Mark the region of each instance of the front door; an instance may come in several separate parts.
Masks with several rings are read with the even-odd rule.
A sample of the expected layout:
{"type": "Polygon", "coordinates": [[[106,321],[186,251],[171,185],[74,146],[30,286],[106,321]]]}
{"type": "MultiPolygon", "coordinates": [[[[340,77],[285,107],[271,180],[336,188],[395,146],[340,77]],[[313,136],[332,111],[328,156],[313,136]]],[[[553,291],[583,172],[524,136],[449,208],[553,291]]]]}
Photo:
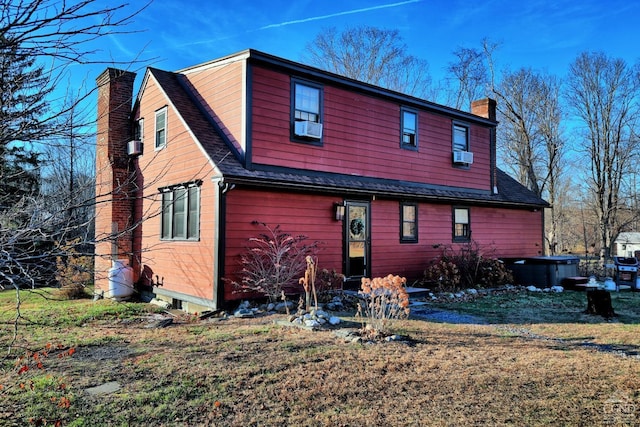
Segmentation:
{"type": "Polygon", "coordinates": [[[346,201],[345,224],[345,273],[348,279],[356,279],[370,275],[370,235],[369,202],[358,202],[346,201]]]}

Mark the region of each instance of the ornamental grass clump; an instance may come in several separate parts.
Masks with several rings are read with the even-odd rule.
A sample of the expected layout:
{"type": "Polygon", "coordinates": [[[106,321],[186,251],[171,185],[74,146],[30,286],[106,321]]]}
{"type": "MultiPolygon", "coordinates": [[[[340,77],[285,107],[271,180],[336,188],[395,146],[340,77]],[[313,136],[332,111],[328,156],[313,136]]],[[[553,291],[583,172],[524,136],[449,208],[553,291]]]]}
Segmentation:
{"type": "Polygon", "coordinates": [[[366,322],[365,331],[374,336],[383,336],[389,334],[389,328],[392,321],[408,317],[410,312],[409,305],[409,297],[405,288],[406,282],[406,278],[391,274],[385,277],[380,277],[372,279],[362,277],[360,294],[363,298],[358,307],[358,316],[365,318],[366,322]]]}

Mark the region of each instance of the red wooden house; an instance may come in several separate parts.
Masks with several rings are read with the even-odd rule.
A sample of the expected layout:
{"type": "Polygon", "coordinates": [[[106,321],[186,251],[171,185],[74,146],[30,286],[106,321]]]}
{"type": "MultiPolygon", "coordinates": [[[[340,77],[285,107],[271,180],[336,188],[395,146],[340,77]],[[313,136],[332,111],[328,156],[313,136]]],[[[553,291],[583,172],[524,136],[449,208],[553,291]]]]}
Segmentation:
{"type": "Polygon", "coordinates": [[[543,201],[496,167],[495,133],[496,129],[495,102],[489,99],[474,102],[470,114],[252,50],[246,51],[176,72],[147,69],[137,97],[133,98],[133,73],[108,68],[99,78],[97,176],[97,242],[104,237],[117,237],[117,244],[98,243],[96,263],[96,285],[106,288],[105,273],[114,257],[127,259],[133,267],[135,279],[153,286],[158,296],[178,303],[191,312],[219,306],[238,297],[222,278],[232,276],[239,268],[238,257],[250,238],[263,231],[252,222],[259,221],[322,243],[318,266],[342,272],[349,279],[397,274],[412,280],[421,276],[429,260],[439,253],[433,245],[462,243],[471,240],[494,247],[499,256],[512,258],[541,255],[543,237],[543,201]]]}

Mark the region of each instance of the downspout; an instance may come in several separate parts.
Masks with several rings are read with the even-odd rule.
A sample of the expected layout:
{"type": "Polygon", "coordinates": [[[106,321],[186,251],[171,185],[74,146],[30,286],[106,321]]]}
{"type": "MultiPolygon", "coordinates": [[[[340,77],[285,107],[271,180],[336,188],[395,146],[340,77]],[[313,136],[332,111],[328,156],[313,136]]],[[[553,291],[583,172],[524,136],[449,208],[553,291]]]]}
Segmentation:
{"type": "Polygon", "coordinates": [[[212,181],[215,194],[214,198],[216,206],[214,217],[215,224],[214,229],[213,266],[213,286],[212,299],[215,310],[220,309],[224,303],[224,289],[223,278],[225,274],[225,257],[226,235],[226,193],[236,186],[225,182],[223,176],[214,176],[212,181]]]}
{"type": "Polygon", "coordinates": [[[496,139],[497,129],[498,128],[494,127],[490,129],[490,183],[492,190],[492,194],[498,194],[497,177],[497,144],[496,139]]]}

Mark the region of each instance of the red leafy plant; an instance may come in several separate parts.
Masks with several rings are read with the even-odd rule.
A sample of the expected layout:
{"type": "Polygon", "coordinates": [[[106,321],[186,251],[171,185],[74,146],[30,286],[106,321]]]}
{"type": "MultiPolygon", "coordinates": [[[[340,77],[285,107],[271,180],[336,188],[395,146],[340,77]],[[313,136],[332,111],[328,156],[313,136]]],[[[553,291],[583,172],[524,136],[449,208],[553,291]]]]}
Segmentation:
{"type": "Polygon", "coordinates": [[[271,302],[279,300],[285,293],[300,293],[301,286],[298,280],[307,267],[307,256],[314,257],[317,250],[318,242],[306,243],[308,236],[300,235],[293,235],[282,230],[279,225],[273,228],[264,223],[254,221],[253,224],[260,225],[267,230],[256,237],[250,237],[246,251],[239,257],[242,268],[240,275],[240,280],[230,280],[238,292],[259,293],[268,297],[271,302]]]}

